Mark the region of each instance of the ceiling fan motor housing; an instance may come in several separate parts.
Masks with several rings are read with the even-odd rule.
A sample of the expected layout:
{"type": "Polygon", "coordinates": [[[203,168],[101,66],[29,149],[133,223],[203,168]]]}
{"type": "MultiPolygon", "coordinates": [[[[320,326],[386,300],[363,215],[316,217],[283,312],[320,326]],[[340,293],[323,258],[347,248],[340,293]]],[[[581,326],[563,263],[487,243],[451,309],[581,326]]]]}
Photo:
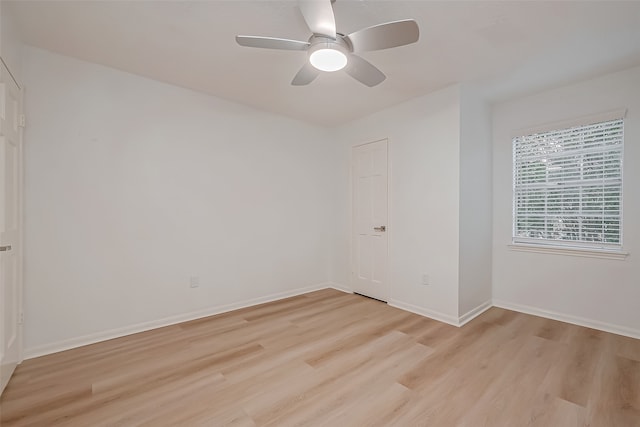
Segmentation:
{"type": "Polygon", "coordinates": [[[327,36],[321,35],[312,35],[309,40],[310,45],[309,50],[310,52],[318,49],[325,48],[331,48],[339,50],[345,54],[353,52],[352,46],[348,42],[348,40],[344,39],[342,34],[338,33],[336,39],[327,36]],[[315,47],[320,45],[324,47],[315,47]]]}

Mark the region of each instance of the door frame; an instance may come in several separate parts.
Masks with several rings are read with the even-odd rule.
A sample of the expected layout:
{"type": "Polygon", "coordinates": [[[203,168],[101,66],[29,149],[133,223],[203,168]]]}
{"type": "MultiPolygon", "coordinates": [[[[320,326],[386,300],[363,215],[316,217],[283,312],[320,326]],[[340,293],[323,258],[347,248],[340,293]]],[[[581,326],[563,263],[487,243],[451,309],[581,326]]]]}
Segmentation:
{"type": "Polygon", "coordinates": [[[24,97],[25,88],[16,82],[19,90],[19,119],[21,122],[18,127],[18,142],[19,146],[18,153],[19,158],[18,163],[20,169],[18,175],[18,238],[20,245],[18,256],[18,275],[18,328],[19,334],[18,341],[19,345],[18,360],[18,366],[24,361],[24,192],[25,188],[24,181],[24,175],[25,171],[24,162],[24,130],[25,130],[24,97]]]}
{"type": "MultiPolygon", "coordinates": [[[[15,84],[18,89],[18,134],[17,139],[18,149],[17,151],[18,155],[17,192],[18,190],[17,199],[18,243],[16,280],[18,305],[17,316],[17,338],[18,354],[17,365],[21,364],[24,359],[24,271],[24,191],[25,187],[24,174],[24,130],[25,126],[24,119],[24,96],[25,88],[17,80],[2,57],[0,55],[0,67],[4,68],[10,78],[15,84]]],[[[2,326],[4,329],[4,319],[2,319],[2,326]]],[[[0,396],[4,390],[0,389],[0,396]]]]}
{"type": "Polygon", "coordinates": [[[356,272],[356,268],[354,256],[355,243],[354,239],[355,221],[355,203],[354,199],[355,195],[354,186],[354,172],[355,168],[354,155],[354,149],[363,146],[379,142],[386,141],[387,147],[387,228],[385,232],[387,237],[387,249],[386,253],[387,261],[387,266],[385,274],[385,278],[388,298],[387,305],[393,300],[393,287],[391,284],[391,253],[393,229],[390,225],[392,222],[392,211],[391,207],[392,193],[392,177],[391,140],[389,136],[364,142],[356,143],[350,146],[349,189],[350,210],[349,214],[350,218],[349,227],[349,286],[352,292],[355,292],[354,280],[356,272]]]}

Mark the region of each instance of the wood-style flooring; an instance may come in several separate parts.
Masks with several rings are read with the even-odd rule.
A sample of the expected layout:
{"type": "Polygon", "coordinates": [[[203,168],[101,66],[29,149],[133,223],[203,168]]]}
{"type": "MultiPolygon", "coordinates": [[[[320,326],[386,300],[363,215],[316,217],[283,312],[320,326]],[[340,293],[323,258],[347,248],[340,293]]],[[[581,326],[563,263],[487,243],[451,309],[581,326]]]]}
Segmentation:
{"type": "Polygon", "coordinates": [[[25,361],[20,365],[1,399],[1,427],[30,425],[43,426],[290,426],[294,425],[327,426],[573,426],[640,427],[640,341],[573,325],[496,308],[492,308],[460,329],[388,306],[377,301],[332,290],[325,290],[117,339],[25,361]]]}

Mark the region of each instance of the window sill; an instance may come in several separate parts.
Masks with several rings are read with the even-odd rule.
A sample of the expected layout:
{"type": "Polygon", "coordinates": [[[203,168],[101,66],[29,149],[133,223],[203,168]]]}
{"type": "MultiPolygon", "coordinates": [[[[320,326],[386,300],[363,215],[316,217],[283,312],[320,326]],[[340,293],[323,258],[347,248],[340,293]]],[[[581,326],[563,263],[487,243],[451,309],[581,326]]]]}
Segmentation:
{"type": "Polygon", "coordinates": [[[539,253],[559,255],[595,258],[619,260],[625,260],[630,253],[616,250],[605,250],[581,248],[576,248],[553,246],[548,246],[520,243],[513,243],[508,245],[509,249],[516,251],[539,253]]]}

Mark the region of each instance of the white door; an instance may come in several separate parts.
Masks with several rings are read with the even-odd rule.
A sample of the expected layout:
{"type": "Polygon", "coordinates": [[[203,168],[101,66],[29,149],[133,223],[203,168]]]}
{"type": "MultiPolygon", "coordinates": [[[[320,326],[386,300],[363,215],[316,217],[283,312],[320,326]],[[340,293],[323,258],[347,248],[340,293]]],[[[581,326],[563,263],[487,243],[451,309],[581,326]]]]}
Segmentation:
{"type": "Polygon", "coordinates": [[[19,123],[21,116],[21,92],[2,62],[0,68],[0,311],[0,335],[1,339],[0,354],[0,394],[4,389],[21,357],[21,332],[20,317],[21,313],[20,238],[21,146],[20,142],[21,134],[19,123]]]}
{"type": "Polygon", "coordinates": [[[388,250],[388,205],[387,157],[388,147],[387,139],[354,147],[352,155],[353,217],[353,226],[352,287],[355,292],[384,301],[388,301],[390,294],[387,278],[388,250]]]}

